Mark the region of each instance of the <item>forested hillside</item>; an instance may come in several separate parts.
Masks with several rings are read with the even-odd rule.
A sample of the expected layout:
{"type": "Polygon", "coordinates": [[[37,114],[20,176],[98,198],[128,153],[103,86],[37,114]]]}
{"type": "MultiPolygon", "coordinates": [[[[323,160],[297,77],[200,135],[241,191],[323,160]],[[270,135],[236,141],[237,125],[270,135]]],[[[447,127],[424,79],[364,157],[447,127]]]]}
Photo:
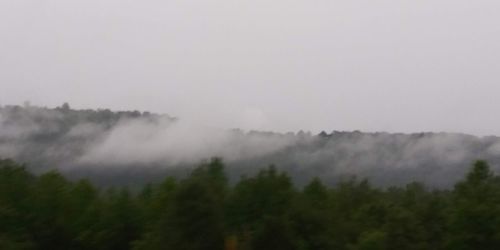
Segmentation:
{"type": "Polygon", "coordinates": [[[312,178],[317,176],[330,185],[349,178],[354,175],[368,179],[376,186],[404,185],[414,181],[419,181],[434,187],[450,187],[464,175],[470,163],[477,159],[486,159],[495,171],[500,167],[500,137],[478,137],[470,135],[446,133],[426,133],[404,134],[349,132],[336,131],[314,135],[308,132],[286,133],[233,130],[210,128],[188,123],[170,116],[137,111],[83,110],[72,109],[67,103],[58,108],[49,108],[26,105],[0,107],[0,157],[13,159],[27,164],[30,171],[39,173],[55,168],[71,179],[86,177],[100,185],[141,185],[151,181],[159,181],[166,175],[185,176],[198,162],[215,157],[222,157],[227,164],[227,172],[230,180],[235,181],[243,174],[253,175],[261,168],[273,164],[280,170],[286,171],[297,185],[304,185],[312,178]]]}
{"type": "Polygon", "coordinates": [[[125,188],[100,189],[85,180],[70,181],[57,172],[52,171],[36,176],[27,171],[24,167],[10,160],[0,160],[0,249],[14,249],[65,250],[69,249],[136,250],[174,249],[181,250],[252,250],[328,250],[401,250],[406,249],[423,250],[436,249],[488,250],[498,249],[500,238],[498,231],[500,227],[500,178],[492,173],[487,163],[478,160],[465,176],[450,190],[433,190],[421,184],[413,183],[404,186],[382,189],[373,187],[368,181],[350,179],[329,187],[316,178],[311,179],[302,189],[294,185],[288,174],[272,167],[261,169],[257,174],[241,178],[234,185],[229,184],[222,161],[215,159],[200,165],[182,179],[168,177],[157,184],[144,185],[137,193],[125,188]]]}
{"type": "Polygon", "coordinates": [[[73,110],[66,104],[54,109],[29,106],[6,106],[0,108],[0,160],[0,193],[0,249],[153,249],[201,250],[205,249],[250,250],[389,249],[496,249],[500,242],[497,230],[500,226],[500,177],[494,173],[500,162],[500,139],[496,137],[478,137],[460,134],[434,133],[402,134],[347,132],[322,133],[315,135],[306,132],[280,133],[202,128],[169,116],[142,112],[115,112],[107,110],[73,110]]]}

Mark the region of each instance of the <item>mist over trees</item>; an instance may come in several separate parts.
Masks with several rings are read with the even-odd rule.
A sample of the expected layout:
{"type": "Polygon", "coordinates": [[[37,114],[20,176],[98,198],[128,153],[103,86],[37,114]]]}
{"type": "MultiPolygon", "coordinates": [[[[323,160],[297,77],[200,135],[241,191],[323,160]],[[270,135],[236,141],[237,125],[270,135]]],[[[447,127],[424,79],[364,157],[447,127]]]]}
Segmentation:
{"type": "Polygon", "coordinates": [[[123,250],[168,249],[191,250],[214,249],[237,250],[305,250],[338,249],[342,250],[459,249],[497,249],[500,239],[497,231],[500,226],[500,177],[495,174],[500,161],[500,138],[444,133],[389,134],[385,133],[339,132],[312,134],[307,132],[281,133],[203,128],[169,116],[136,111],[116,112],[105,110],[75,110],[65,104],[54,109],[27,105],[0,107],[0,249],[82,249],[123,250]]]}
{"type": "Polygon", "coordinates": [[[319,177],[327,184],[332,184],[355,175],[369,180],[377,186],[403,185],[416,180],[435,187],[450,187],[464,175],[469,164],[478,158],[487,160],[495,171],[500,165],[500,137],[478,137],[470,135],[446,133],[425,133],[403,134],[349,132],[334,131],[330,133],[323,132],[317,135],[306,132],[290,133],[280,133],[253,131],[246,132],[238,129],[227,130],[197,126],[169,116],[137,111],[83,110],[73,110],[68,103],[56,108],[38,107],[27,104],[23,106],[0,106],[0,157],[14,159],[28,164],[30,171],[37,173],[56,168],[67,177],[74,178],[86,177],[102,185],[139,185],[152,181],[159,181],[166,175],[185,176],[198,162],[215,157],[222,157],[226,163],[229,179],[233,181],[243,174],[255,174],[259,168],[272,164],[290,174],[292,180],[300,185],[305,185],[310,178],[319,177]]]}

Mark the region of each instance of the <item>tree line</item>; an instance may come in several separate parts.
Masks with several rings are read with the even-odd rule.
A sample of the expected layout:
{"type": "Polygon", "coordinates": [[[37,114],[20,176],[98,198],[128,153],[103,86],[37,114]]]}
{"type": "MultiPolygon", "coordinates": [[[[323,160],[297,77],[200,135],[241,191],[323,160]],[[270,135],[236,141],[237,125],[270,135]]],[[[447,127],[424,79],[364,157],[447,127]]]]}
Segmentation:
{"type": "Polygon", "coordinates": [[[347,250],[404,249],[497,249],[500,244],[500,178],[492,172],[486,162],[477,160],[464,178],[450,190],[433,190],[419,183],[387,188],[374,188],[367,180],[347,179],[334,186],[324,185],[317,177],[301,188],[294,185],[287,174],[271,166],[252,176],[244,176],[236,183],[229,183],[224,170],[224,164],[219,158],[199,164],[187,177],[180,179],[167,177],[160,183],[146,185],[138,191],[121,188],[100,189],[87,180],[72,181],[55,171],[37,175],[32,174],[22,165],[10,160],[0,160],[0,249],[92,249],[121,250],[125,249],[226,250],[294,250],[343,249],[347,250]]]}
{"type": "Polygon", "coordinates": [[[221,156],[231,166],[226,172],[232,183],[244,174],[253,176],[258,170],[254,166],[266,166],[273,163],[286,172],[294,182],[303,187],[311,178],[318,176],[326,183],[333,184],[347,175],[355,174],[361,178],[369,178],[372,185],[382,187],[405,185],[412,181],[419,181],[430,187],[450,188],[466,173],[470,163],[477,159],[487,160],[496,171],[500,171],[500,137],[494,136],[479,137],[471,135],[448,133],[415,133],[407,134],[376,132],[344,131],[323,132],[316,135],[306,132],[283,133],[221,129],[217,131],[183,125],[182,120],[168,115],[136,111],[114,111],[106,109],[73,109],[68,103],[56,108],[40,107],[27,104],[23,106],[0,106],[0,157],[27,163],[28,171],[42,173],[57,166],[63,175],[73,179],[86,178],[102,186],[124,184],[143,185],[148,182],[155,182],[167,175],[184,176],[186,167],[191,166],[210,156],[221,156]],[[143,154],[140,150],[153,149],[143,154]],[[153,139],[143,139],[148,136],[153,139]]]}

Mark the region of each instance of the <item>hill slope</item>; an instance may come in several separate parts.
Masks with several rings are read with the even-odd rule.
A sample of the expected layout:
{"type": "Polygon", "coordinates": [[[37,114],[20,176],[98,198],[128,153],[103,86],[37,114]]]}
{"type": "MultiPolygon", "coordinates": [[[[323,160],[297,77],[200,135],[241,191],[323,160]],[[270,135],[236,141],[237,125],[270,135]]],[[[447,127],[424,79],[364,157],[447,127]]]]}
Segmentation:
{"type": "Polygon", "coordinates": [[[87,177],[102,184],[131,184],[159,179],[168,174],[182,174],[201,161],[217,156],[227,161],[229,175],[234,179],[243,174],[252,174],[260,168],[272,164],[289,172],[299,185],[318,175],[329,184],[353,175],[369,179],[377,185],[399,185],[416,181],[439,187],[448,187],[460,178],[475,159],[489,160],[494,170],[500,166],[500,137],[479,137],[461,134],[439,133],[394,134],[384,133],[342,132],[337,131],[315,135],[303,132],[286,134],[267,132],[216,129],[187,124],[170,116],[134,111],[115,112],[108,110],[73,110],[67,104],[53,109],[30,106],[0,106],[0,158],[9,158],[28,163],[30,170],[37,172],[56,167],[69,176],[87,177]]]}

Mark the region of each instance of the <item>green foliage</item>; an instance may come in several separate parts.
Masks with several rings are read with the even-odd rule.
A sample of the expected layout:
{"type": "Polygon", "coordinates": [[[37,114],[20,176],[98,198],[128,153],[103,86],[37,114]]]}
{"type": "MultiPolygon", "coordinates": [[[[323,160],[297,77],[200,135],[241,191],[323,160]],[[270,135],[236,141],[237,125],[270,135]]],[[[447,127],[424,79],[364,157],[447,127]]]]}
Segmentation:
{"type": "Polygon", "coordinates": [[[360,235],[358,240],[355,245],[353,245],[348,249],[353,250],[383,250],[387,249],[387,244],[388,238],[386,233],[382,231],[374,230],[376,231],[368,231],[364,232],[360,235]]]}
{"type": "Polygon", "coordinates": [[[125,188],[102,191],[86,180],[70,181],[56,171],[35,176],[26,171],[23,166],[9,160],[0,160],[0,249],[52,249],[153,250],[157,249],[198,250],[212,249],[243,250],[324,250],[333,249],[358,250],[491,249],[498,249],[500,242],[500,178],[493,173],[486,162],[480,161],[476,162],[470,172],[451,190],[430,190],[418,183],[411,183],[406,186],[381,189],[374,188],[368,182],[351,179],[340,183],[333,187],[327,187],[316,177],[301,189],[295,188],[288,175],[272,166],[251,177],[244,177],[233,186],[229,186],[222,161],[215,158],[198,166],[186,178],[179,180],[169,177],[159,184],[148,184],[142,189],[133,192],[125,188]]]}
{"type": "Polygon", "coordinates": [[[453,194],[453,205],[450,210],[451,214],[450,233],[449,246],[455,249],[497,249],[500,244],[500,233],[498,230],[500,227],[500,181],[491,171],[488,164],[483,161],[477,161],[474,165],[472,171],[468,173],[465,180],[458,183],[455,187],[453,194]]]}
{"type": "Polygon", "coordinates": [[[328,188],[324,186],[320,179],[316,178],[304,187],[302,194],[299,194],[295,199],[291,211],[291,218],[293,218],[293,228],[298,245],[300,249],[315,249],[319,250],[326,249],[332,249],[334,245],[333,240],[333,233],[330,226],[333,222],[333,215],[331,212],[332,207],[328,188]]]}

